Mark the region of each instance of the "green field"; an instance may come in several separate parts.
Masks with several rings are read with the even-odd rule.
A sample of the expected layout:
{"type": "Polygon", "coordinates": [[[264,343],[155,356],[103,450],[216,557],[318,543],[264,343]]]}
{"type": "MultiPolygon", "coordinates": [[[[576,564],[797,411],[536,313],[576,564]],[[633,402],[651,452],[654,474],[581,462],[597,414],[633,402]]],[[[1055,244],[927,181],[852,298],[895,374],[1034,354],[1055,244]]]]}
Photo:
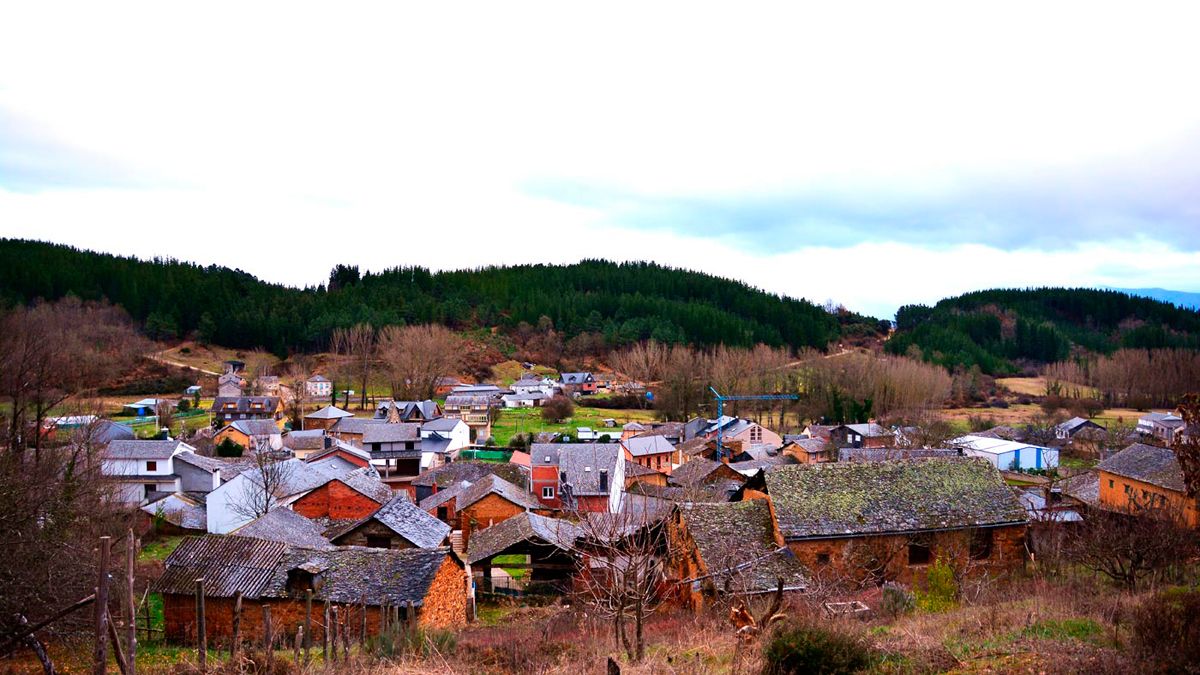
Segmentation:
{"type": "Polygon", "coordinates": [[[557,424],[544,421],[541,416],[541,408],[502,409],[492,428],[492,433],[497,445],[506,446],[513,436],[519,433],[557,432],[573,434],[576,427],[590,427],[598,433],[611,433],[615,441],[621,433],[621,425],[633,421],[651,421],[655,419],[654,410],[622,410],[576,407],[574,415],[563,422],[557,424]],[[616,419],[616,428],[605,428],[601,421],[607,418],[616,419]]]}

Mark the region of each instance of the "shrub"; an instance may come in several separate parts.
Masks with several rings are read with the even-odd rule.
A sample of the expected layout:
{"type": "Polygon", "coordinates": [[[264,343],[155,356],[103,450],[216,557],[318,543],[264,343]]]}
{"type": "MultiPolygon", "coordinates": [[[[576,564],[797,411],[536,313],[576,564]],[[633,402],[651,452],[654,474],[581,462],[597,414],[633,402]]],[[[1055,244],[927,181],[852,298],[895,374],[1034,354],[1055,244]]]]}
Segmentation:
{"type": "Polygon", "coordinates": [[[876,657],[864,635],[844,627],[838,627],[832,624],[818,625],[806,622],[793,621],[782,624],[772,633],[763,650],[763,675],[782,675],[794,673],[819,673],[828,674],[853,673],[868,667],[876,657]]]}
{"type": "Polygon", "coordinates": [[[572,416],[574,412],[574,405],[570,399],[564,396],[556,395],[544,403],[542,409],[542,419],[548,422],[558,423],[572,416]]]}
{"type": "Polygon", "coordinates": [[[457,645],[457,637],[453,632],[442,630],[430,630],[417,628],[409,630],[390,630],[368,639],[366,650],[376,658],[390,659],[410,655],[425,657],[435,653],[444,655],[453,653],[457,645]]]}
{"type": "Polygon", "coordinates": [[[882,589],[881,608],[885,615],[894,618],[911,612],[915,606],[915,598],[913,594],[902,586],[892,583],[885,583],[882,589]]]}
{"type": "Polygon", "coordinates": [[[217,456],[226,457],[241,457],[244,452],[244,447],[227,437],[215,447],[215,452],[217,456]]]}
{"type": "Polygon", "coordinates": [[[939,557],[928,567],[926,589],[917,595],[917,606],[925,612],[941,612],[954,607],[957,595],[957,587],[954,577],[953,568],[939,557]]]}
{"type": "Polygon", "coordinates": [[[1200,589],[1174,588],[1159,593],[1149,598],[1134,610],[1132,621],[1132,647],[1139,656],[1156,665],[1161,672],[1200,673],[1200,589]]]}

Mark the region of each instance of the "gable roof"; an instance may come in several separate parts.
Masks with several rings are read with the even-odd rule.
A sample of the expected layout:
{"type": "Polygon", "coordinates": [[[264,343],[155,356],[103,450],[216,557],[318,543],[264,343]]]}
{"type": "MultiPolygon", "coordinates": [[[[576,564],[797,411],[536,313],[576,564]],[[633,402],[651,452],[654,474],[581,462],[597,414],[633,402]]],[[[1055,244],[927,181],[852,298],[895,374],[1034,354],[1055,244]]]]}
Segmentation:
{"type": "Polygon", "coordinates": [[[360,547],[345,547],[326,550],[290,549],[276,566],[263,593],[264,597],[288,597],[287,584],[288,571],[299,568],[320,569],[323,582],[314,593],[314,599],[336,603],[357,604],[365,599],[368,604],[376,606],[385,602],[393,606],[411,602],[413,606],[421,607],[437,573],[446,562],[453,560],[448,548],[379,549],[360,547]]]}
{"type": "Polygon", "coordinates": [[[222,471],[222,479],[227,480],[238,473],[240,473],[240,469],[236,469],[226,462],[216,458],[200,455],[190,450],[186,450],[174,456],[174,461],[181,461],[192,466],[210,473],[218,471],[222,471]]]}
{"type": "Polygon", "coordinates": [[[217,413],[224,412],[237,412],[242,413],[251,412],[274,413],[279,405],[279,398],[269,396],[248,396],[226,397],[217,396],[213,401],[209,411],[217,413]],[[261,407],[252,409],[252,404],[261,404],[261,407]],[[233,404],[233,408],[227,408],[226,404],[233,404]]]}
{"type": "Polygon", "coordinates": [[[633,477],[641,476],[664,475],[656,470],[634,462],[625,459],[624,464],[625,475],[626,479],[633,477]]]}
{"type": "Polygon", "coordinates": [[[436,548],[442,545],[451,532],[450,526],[435,518],[409,500],[404,493],[394,497],[371,515],[357,522],[333,537],[336,542],[368,522],[374,521],[383,525],[418,548],[436,548]]]}
{"type": "Polygon", "coordinates": [[[701,457],[694,457],[678,467],[674,468],[668,479],[670,483],[678,486],[689,487],[708,482],[712,476],[723,469],[724,463],[701,457]]]}
{"type": "MultiPolygon", "coordinates": [[[[559,470],[560,482],[569,486],[573,496],[588,496],[607,495],[616,483],[617,463],[623,461],[623,452],[619,443],[561,444],[559,454],[559,470]],[[600,471],[608,472],[609,490],[600,490],[600,471]]],[[[535,466],[539,459],[536,455],[534,459],[535,466]]]]}
{"type": "Polygon", "coordinates": [[[567,384],[584,384],[589,378],[594,380],[594,378],[590,372],[575,372],[573,373],[562,373],[560,376],[560,382],[567,384]]]}
{"type": "Polygon", "coordinates": [[[463,482],[440,489],[433,494],[420,501],[418,507],[427,512],[440,506],[457,497],[470,487],[471,483],[464,481],[463,482]]]}
{"type": "Polygon", "coordinates": [[[1088,425],[1099,428],[1104,428],[1103,426],[1098,424],[1091,420],[1076,416],[1058,425],[1057,428],[1069,433],[1088,425]]]}
{"type": "Polygon", "coordinates": [[[310,548],[330,548],[331,544],[322,534],[322,527],[312,520],[286,507],[275,507],[264,515],[237,529],[234,535],[285,543],[289,545],[310,548]]]}
{"type": "Polygon", "coordinates": [[[931,458],[926,459],[782,466],[766,472],[766,487],[774,506],[780,529],[788,540],[961,528],[1026,522],[1024,510],[995,467],[985,460],[970,458],[931,458]]]}
{"type": "Polygon", "coordinates": [[[1182,469],[1174,452],[1169,449],[1141,443],[1135,443],[1098,464],[1095,469],[1158,486],[1172,491],[1185,492],[1185,487],[1182,469]]]}
{"type": "Polygon", "coordinates": [[[349,417],[353,417],[353,413],[347,411],[331,405],[326,406],[309,414],[305,415],[305,419],[337,419],[349,417]]]}
{"type": "Polygon", "coordinates": [[[527,473],[518,465],[507,463],[499,463],[468,460],[452,462],[423,473],[413,480],[411,484],[418,487],[430,487],[437,486],[442,488],[466,481],[474,483],[488,475],[495,474],[524,489],[528,484],[527,473]]]}
{"type": "Polygon", "coordinates": [[[363,434],[366,428],[370,426],[385,424],[385,420],[369,418],[343,417],[337,420],[330,428],[331,432],[347,434],[363,434]]]}
{"type": "Polygon", "coordinates": [[[202,531],[207,530],[207,513],[205,505],[181,493],[174,493],[140,507],[142,511],[154,517],[161,517],[167,522],[181,528],[202,531]]]}
{"type": "Polygon", "coordinates": [[[435,419],[428,421],[421,425],[421,429],[422,433],[431,432],[451,432],[460,425],[466,425],[461,419],[453,418],[440,417],[435,419]]]}
{"type": "Polygon", "coordinates": [[[655,454],[661,454],[673,452],[675,448],[663,435],[653,435],[651,436],[634,436],[622,442],[625,447],[633,456],[637,457],[655,454]]]}
{"type": "Polygon", "coordinates": [[[283,437],[283,445],[293,450],[321,450],[325,449],[325,438],[324,430],[320,429],[313,429],[311,430],[297,430],[291,431],[283,437]]]}
{"type": "Polygon", "coordinates": [[[102,456],[106,459],[161,460],[169,459],[176,453],[177,449],[181,451],[195,450],[178,439],[168,440],[137,440],[117,439],[108,443],[102,456]]]}
{"type": "Polygon", "coordinates": [[[232,428],[248,436],[267,436],[278,435],[282,432],[272,419],[247,419],[245,420],[238,420],[230,422],[225,428],[232,428]]]}
{"type": "Polygon", "coordinates": [[[480,479],[465,490],[458,497],[456,503],[456,509],[462,511],[490,494],[497,494],[509,502],[528,509],[542,508],[541,504],[523,488],[513,484],[494,474],[490,474],[480,479]]]}
{"type": "Polygon", "coordinates": [[[401,423],[395,424],[383,423],[368,425],[364,428],[362,441],[364,445],[374,443],[416,442],[420,440],[421,425],[416,423],[401,423]]]}
{"type": "Polygon", "coordinates": [[[258,599],[269,584],[274,571],[288,549],[285,543],[248,537],[212,535],[186,537],[165,560],[163,574],[151,583],[152,592],[171,594],[195,594],[195,580],[203,578],[205,595],[210,597],[230,598],[240,591],[246,599],[258,599]]]}
{"type": "Polygon", "coordinates": [[[708,573],[713,576],[715,585],[722,589],[725,579],[731,579],[730,587],[736,592],[763,592],[776,589],[779,579],[783,580],[785,588],[795,589],[807,586],[806,571],[787,548],[777,545],[769,505],[765,500],[757,499],[739,502],[680,504],[680,516],[708,573]]]}
{"type": "Polygon", "coordinates": [[[516,544],[523,542],[546,545],[568,552],[582,534],[582,530],[577,526],[565,520],[554,519],[530,512],[525,512],[504,520],[489,527],[471,534],[465,559],[470,565],[495,555],[516,544]]]}
{"type": "Polygon", "coordinates": [[[310,382],[330,382],[327,378],[322,375],[318,374],[314,374],[305,381],[310,382]]]}
{"type": "Polygon", "coordinates": [[[392,490],[379,479],[377,471],[371,466],[356,469],[337,478],[344,484],[365,496],[380,504],[384,504],[393,498],[394,494],[392,490]]]}
{"type": "Polygon", "coordinates": [[[956,446],[960,446],[966,450],[984,453],[992,455],[1000,455],[1022,449],[1044,447],[1032,444],[974,435],[967,435],[953,439],[949,442],[956,446]]]}

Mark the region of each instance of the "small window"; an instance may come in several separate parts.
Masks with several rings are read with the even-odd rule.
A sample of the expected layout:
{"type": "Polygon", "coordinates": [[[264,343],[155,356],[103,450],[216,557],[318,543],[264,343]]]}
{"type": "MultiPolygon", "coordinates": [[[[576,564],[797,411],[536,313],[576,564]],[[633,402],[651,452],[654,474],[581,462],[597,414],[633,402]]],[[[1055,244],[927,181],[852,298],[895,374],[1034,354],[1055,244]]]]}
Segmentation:
{"type": "Polygon", "coordinates": [[[146,497],[149,497],[150,494],[157,491],[157,484],[144,484],[144,489],[146,497]]]}
{"type": "Polygon", "coordinates": [[[381,549],[391,549],[391,537],[387,536],[371,535],[367,535],[367,547],[381,549]]]}
{"type": "Polygon", "coordinates": [[[157,470],[157,461],[146,461],[146,469],[149,473],[157,470]]]}
{"type": "Polygon", "coordinates": [[[542,487],[542,499],[554,499],[554,488],[550,486],[542,487]]]}
{"type": "Polygon", "coordinates": [[[830,554],[826,552],[816,554],[816,564],[822,566],[827,566],[830,562],[830,554]]]}
{"type": "Polygon", "coordinates": [[[444,521],[448,519],[448,507],[442,506],[437,507],[437,518],[444,521]]]}
{"type": "Polygon", "coordinates": [[[1110,489],[1114,488],[1114,480],[1110,479],[1109,479],[1108,483],[1110,489]]]}
{"type": "Polygon", "coordinates": [[[970,548],[970,557],[975,560],[981,560],[989,558],[992,554],[993,542],[993,530],[989,529],[977,529],[972,532],[970,548]]]}
{"type": "Polygon", "coordinates": [[[911,541],[908,546],[908,565],[921,565],[928,564],[931,559],[931,550],[928,541],[911,541]]]}

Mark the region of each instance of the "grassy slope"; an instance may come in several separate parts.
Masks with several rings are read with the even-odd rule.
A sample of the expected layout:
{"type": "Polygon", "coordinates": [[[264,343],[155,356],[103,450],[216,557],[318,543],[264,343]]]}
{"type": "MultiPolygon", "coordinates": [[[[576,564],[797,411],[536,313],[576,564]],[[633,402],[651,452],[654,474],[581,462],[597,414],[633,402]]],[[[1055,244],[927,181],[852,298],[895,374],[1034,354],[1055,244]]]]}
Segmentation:
{"type": "Polygon", "coordinates": [[[541,408],[504,409],[499,413],[499,417],[493,425],[493,435],[498,445],[505,446],[516,433],[534,433],[547,431],[573,434],[576,427],[587,426],[600,433],[612,433],[614,440],[621,434],[620,426],[631,421],[649,421],[655,419],[654,410],[617,410],[581,407],[577,405],[574,415],[561,423],[550,423],[541,419],[541,408]],[[615,419],[618,425],[614,428],[604,428],[601,421],[607,418],[615,419]]]}

